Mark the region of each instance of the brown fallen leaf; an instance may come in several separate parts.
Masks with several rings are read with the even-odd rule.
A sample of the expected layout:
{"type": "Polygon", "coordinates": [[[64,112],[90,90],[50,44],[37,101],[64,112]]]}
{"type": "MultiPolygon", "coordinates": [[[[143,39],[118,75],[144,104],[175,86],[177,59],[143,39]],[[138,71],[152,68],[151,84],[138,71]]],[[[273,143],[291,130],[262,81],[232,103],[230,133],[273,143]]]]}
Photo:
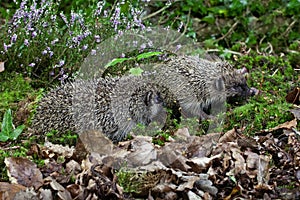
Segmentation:
{"type": "Polygon", "coordinates": [[[294,116],[297,120],[300,120],[300,108],[298,107],[295,108],[290,110],[290,111],[294,116]]]}
{"type": "Polygon", "coordinates": [[[4,200],[13,200],[16,194],[21,191],[25,191],[26,189],[27,188],[22,185],[18,184],[12,184],[4,182],[0,182],[0,199],[2,200],[6,199],[4,200]]]}
{"type": "Polygon", "coordinates": [[[84,144],[85,148],[88,152],[95,152],[100,154],[101,155],[108,155],[112,154],[113,146],[113,145],[112,141],[107,138],[102,132],[95,130],[90,130],[82,133],[80,135],[81,142],[84,144]]]}
{"type": "Polygon", "coordinates": [[[157,152],[154,146],[151,142],[148,137],[142,136],[138,136],[131,142],[130,149],[131,153],[127,155],[126,159],[127,159],[128,164],[132,166],[137,166],[146,165],[153,161],[157,159],[157,152]]]}
{"type": "Polygon", "coordinates": [[[12,183],[17,183],[27,187],[32,187],[32,186],[36,189],[40,188],[43,184],[43,178],[42,174],[38,168],[37,168],[36,164],[26,158],[16,157],[8,157],[10,158],[5,158],[5,163],[7,168],[7,172],[10,179],[12,183]]]}
{"type": "Polygon", "coordinates": [[[275,132],[276,131],[286,129],[290,130],[291,129],[296,127],[297,125],[297,119],[293,119],[293,120],[286,122],[277,126],[276,127],[265,130],[263,130],[259,132],[255,133],[258,135],[265,133],[275,132]]]}
{"type": "Polygon", "coordinates": [[[287,94],[286,99],[287,102],[290,103],[294,104],[299,105],[300,101],[299,97],[300,93],[300,88],[298,87],[295,88],[290,92],[287,94]]]}

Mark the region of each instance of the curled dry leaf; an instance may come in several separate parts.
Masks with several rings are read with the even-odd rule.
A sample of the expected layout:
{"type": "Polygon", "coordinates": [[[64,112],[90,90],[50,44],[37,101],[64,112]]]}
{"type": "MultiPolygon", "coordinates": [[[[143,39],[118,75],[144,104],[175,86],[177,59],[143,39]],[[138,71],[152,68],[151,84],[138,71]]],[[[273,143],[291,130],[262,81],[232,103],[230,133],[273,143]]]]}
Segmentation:
{"type": "Polygon", "coordinates": [[[61,198],[59,199],[66,200],[72,200],[72,198],[70,192],[67,190],[60,184],[55,180],[53,178],[49,177],[48,176],[45,180],[49,185],[50,183],[51,188],[55,191],[57,192],[57,195],[61,198]]]}
{"type": "Polygon", "coordinates": [[[111,155],[112,153],[113,148],[113,144],[111,140],[110,140],[100,131],[94,130],[90,130],[82,133],[80,135],[81,142],[84,144],[85,148],[88,152],[95,152],[100,154],[101,155],[111,155]]]}
{"type": "Polygon", "coordinates": [[[40,189],[39,191],[40,193],[39,197],[40,195],[40,199],[44,199],[51,200],[53,199],[52,193],[50,189],[40,189]]]}
{"type": "Polygon", "coordinates": [[[300,120],[300,108],[298,107],[295,108],[290,110],[290,111],[294,116],[297,120],[300,120]]]}
{"type": "Polygon", "coordinates": [[[157,159],[157,152],[154,147],[152,143],[148,139],[148,137],[137,137],[136,139],[131,142],[130,149],[131,153],[126,156],[127,160],[128,160],[128,164],[133,166],[134,167],[140,166],[142,165],[146,165],[153,161],[157,159]]]}
{"type": "Polygon", "coordinates": [[[191,168],[190,166],[186,164],[187,159],[183,156],[182,155],[175,152],[174,149],[175,148],[170,148],[169,146],[165,146],[159,151],[158,158],[164,165],[168,167],[172,167],[174,169],[179,169],[186,172],[190,170],[191,168]]]}
{"type": "Polygon", "coordinates": [[[20,184],[27,187],[32,187],[32,186],[36,189],[40,188],[43,184],[43,176],[39,169],[37,168],[36,164],[29,160],[25,158],[17,157],[11,157],[9,158],[5,158],[5,163],[8,171],[7,172],[10,179],[12,183],[20,184]]]}
{"type": "Polygon", "coordinates": [[[4,182],[0,182],[0,198],[1,200],[4,199],[14,199],[15,195],[19,192],[21,191],[25,191],[26,189],[26,187],[22,185],[18,184],[12,184],[4,182]]]}
{"type": "Polygon", "coordinates": [[[22,199],[22,200],[24,199],[37,200],[41,199],[38,197],[38,193],[36,193],[32,188],[30,189],[26,189],[25,191],[21,191],[16,194],[14,198],[16,200],[22,199]]]}
{"type": "Polygon", "coordinates": [[[186,163],[190,166],[192,167],[193,171],[198,172],[196,171],[200,171],[206,169],[210,166],[212,161],[217,158],[221,158],[222,154],[217,154],[217,155],[210,157],[201,157],[203,158],[195,157],[188,160],[187,161],[186,163]]]}
{"type": "Polygon", "coordinates": [[[286,99],[287,102],[290,103],[294,104],[299,105],[300,101],[300,89],[299,87],[295,87],[297,88],[294,88],[291,92],[287,94],[286,99]]]}
{"type": "Polygon", "coordinates": [[[71,158],[74,153],[75,149],[74,147],[62,146],[63,145],[54,144],[50,142],[46,141],[44,144],[44,146],[40,146],[40,149],[43,151],[44,157],[55,158],[59,157],[57,156],[62,156],[64,158],[71,158]]]}

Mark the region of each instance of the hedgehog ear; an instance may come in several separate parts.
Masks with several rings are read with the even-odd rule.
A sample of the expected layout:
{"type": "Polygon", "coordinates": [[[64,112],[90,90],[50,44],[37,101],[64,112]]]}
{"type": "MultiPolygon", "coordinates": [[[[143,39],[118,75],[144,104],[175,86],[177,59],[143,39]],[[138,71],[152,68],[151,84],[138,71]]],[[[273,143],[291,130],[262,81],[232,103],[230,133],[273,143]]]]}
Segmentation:
{"type": "Polygon", "coordinates": [[[214,80],[214,86],[216,90],[220,91],[224,91],[225,90],[225,86],[224,79],[223,77],[220,77],[214,80]]]}
{"type": "Polygon", "coordinates": [[[149,106],[151,104],[153,93],[152,91],[148,91],[148,93],[147,91],[144,97],[144,102],[146,106],[149,106]]]}

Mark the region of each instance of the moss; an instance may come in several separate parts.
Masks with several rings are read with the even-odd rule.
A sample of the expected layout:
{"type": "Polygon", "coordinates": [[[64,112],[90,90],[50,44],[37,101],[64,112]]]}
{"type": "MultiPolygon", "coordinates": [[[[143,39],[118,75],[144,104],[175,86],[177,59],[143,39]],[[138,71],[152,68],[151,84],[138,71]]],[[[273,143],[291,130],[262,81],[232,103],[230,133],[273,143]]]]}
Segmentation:
{"type": "Polygon", "coordinates": [[[58,131],[53,130],[52,131],[46,134],[48,141],[49,141],[56,144],[60,144],[64,145],[75,146],[78,138],[78,136],[77,134],[70,131],[65,132],[67,133],[59,134],[59,138],[57,132],[58,131]]]}
{"type": "Polygon", "coordinates": [[[30,79],[28,79],[21,74],[15,73],[8,73],[4,72],[0,74],[1,83],[0,88],[0,116],[3,116],[4,112],[8,109],[6,108],[10,108],[14,111],[17,107],[17,102],[18,102],[25,99],[27,95],[33,92],[34,92],[34,90],[30,85],[30,79]]]}
{"type": "Polygon", "coordinates": [[[238,60],[237,65],[239,68],[246,67],[249,71],[249,75],[248,82],[249,86],[259,89],[261,93],[258,95],[249,99],[246,105],[236,107],[232,106],[229,108],[229,112],[227,112],[227,121],[225,125],[225,130],[231,129],[235,126],[240,128],[245,127],[244,134],[252,135],[256,132],[265,129],[271,128],[292,119],[292,115],[289,111],[292,105],[286,102],[285,97],[288,92],[294,87],[296,87],[295,83],[298,78],[298,74],[294,70],[289,61],[277,56],[262,56],[246,56],[242,57],[238,60]]]}

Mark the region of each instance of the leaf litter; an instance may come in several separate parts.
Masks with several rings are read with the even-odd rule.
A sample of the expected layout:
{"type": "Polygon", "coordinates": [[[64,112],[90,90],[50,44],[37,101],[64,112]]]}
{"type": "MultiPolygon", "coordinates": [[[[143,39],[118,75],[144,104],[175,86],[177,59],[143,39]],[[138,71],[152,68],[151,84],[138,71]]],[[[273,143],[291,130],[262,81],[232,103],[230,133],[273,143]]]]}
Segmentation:
{"type": "Polygon", "coordinates": [[[241,130],[233,129],[225,133],[212,133],[201,136],[190,135],[187,128],[179,129],[174,135],[172,139],[163,146],[154,145],[150,136],[136,136],[131,140],[113,144],[98,131],[88,131],[80,136],[80,140],[75,148],[54,144],[47,142],[43,145],[33,145],[29,154],[32,154],[45,161],[45,165],[39,168],[27,158],[6,158],[5,162],[11,184],[0,182],[0,197],[8,199],[20,198],[43,199],[144,199],[166,199],[170,200],[177,199],[300,199],[300,134],[296,129],[299,110],[296,108],[291,111],[295,115],[295,119],[268,130],[257,132],[254,137],[243,135],[241,130]]]}

